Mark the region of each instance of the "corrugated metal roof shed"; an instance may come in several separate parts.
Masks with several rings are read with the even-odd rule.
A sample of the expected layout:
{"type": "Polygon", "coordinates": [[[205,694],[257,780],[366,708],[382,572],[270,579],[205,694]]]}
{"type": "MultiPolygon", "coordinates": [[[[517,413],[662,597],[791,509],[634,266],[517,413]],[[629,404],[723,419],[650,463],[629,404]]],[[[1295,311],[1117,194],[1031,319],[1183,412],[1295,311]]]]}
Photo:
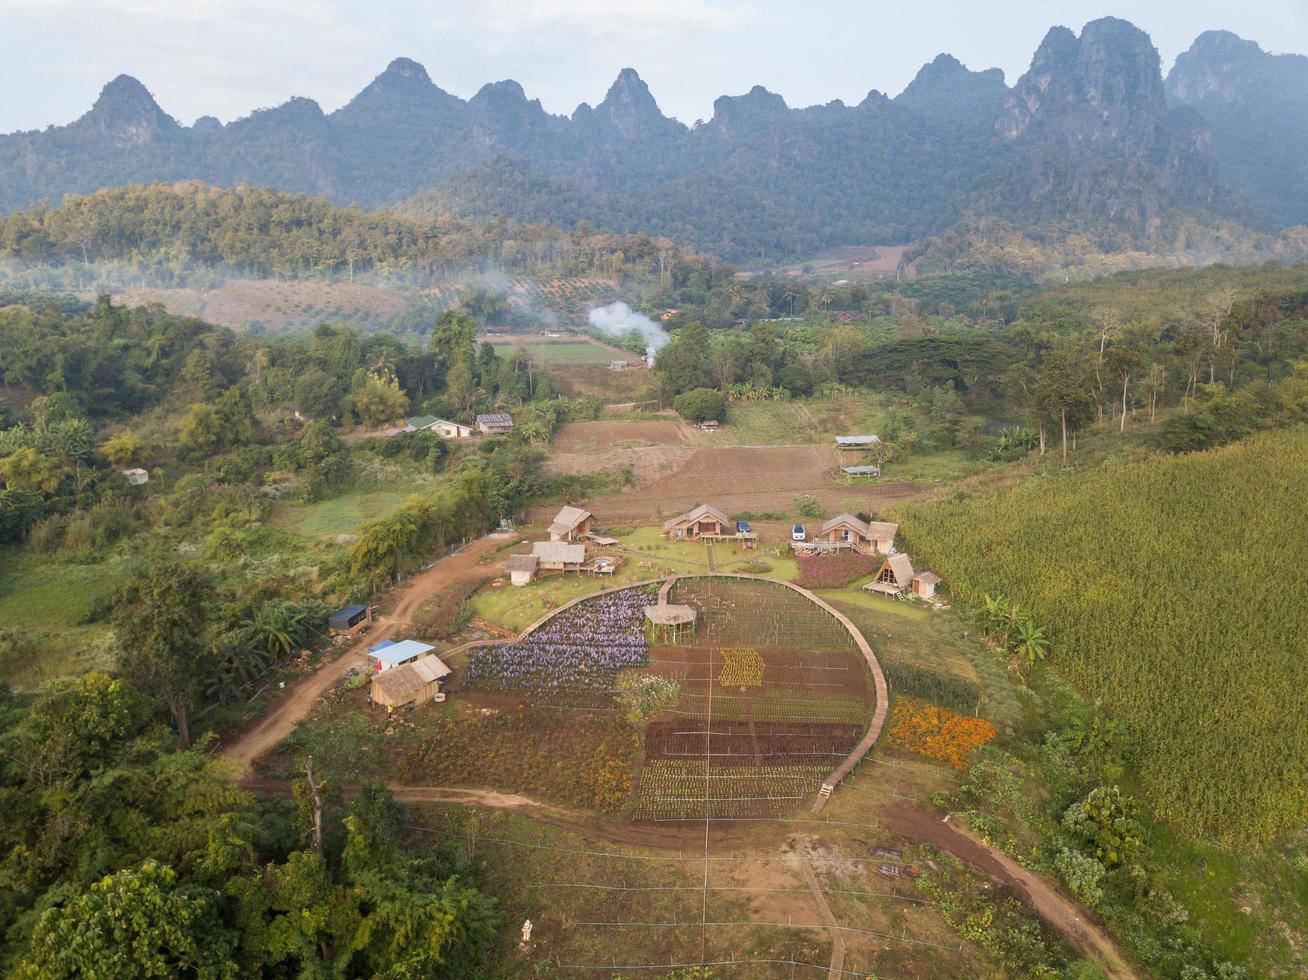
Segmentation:
{"type": "Polygon", "coordinates": [[[392,643],[379,649],[374,648],[371,652],[372,658],[382,663],[393,666],[403,664],[418,657],[433,651],[434,647],[415,640],[405,640],[398,642],[392,643]]]}

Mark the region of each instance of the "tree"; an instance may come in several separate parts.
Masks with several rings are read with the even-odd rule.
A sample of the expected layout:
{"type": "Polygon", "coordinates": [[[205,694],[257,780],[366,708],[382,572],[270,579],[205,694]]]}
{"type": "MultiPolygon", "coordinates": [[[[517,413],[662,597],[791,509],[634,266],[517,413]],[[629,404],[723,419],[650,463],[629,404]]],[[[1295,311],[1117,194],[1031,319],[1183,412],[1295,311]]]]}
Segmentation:
{"type": "Polygon", "coordinates": [[[143,451],[143,447],[139,439],[130,432],[122,432],[108,439],[101,448],[102,453],[113,465],[121,467],[132,466],[138,461],[143,451]]]}
{"type": "Polygon", "coordinates": [[[365,424],[373,426],[381,425],[401,419],[408,413],[409,401],[395,378],[388,374],[369,373],[362,386],[355,390],[352,397],[355,410],[365,424]]]}
{"type": "Polygon", "coordinates": [[[75,777],[107,764],[111,749],[139,730],[142,714],[139,695],[125,681],[111,678],[104,673],[92,672],[70,682],[57,682],[42,690],[32,707],[29,722],[34,736],[31,756],[28,762],[29,771],[39,784],[48,785],[60,778],[75,777]]]}
{"type": "Polygon", "coordinates": [[[678,414],[689,421],[698,422],[724,419],[726,412],[726,400],[721,391],[708,388],[696,388],[678,395],[674,401],[674,407],[678,414]]]}
{"type": "Polygon", "coordinates": [[[209,403],[197,403],[192,406],[181,427],[180,437],[183,446],[197,456],[203,457],[212,454],[222,446],[224,441],[223,422],[216,408],[209,403]]]}
{"type": "Polygon", "coordinates": [[[138,870],[124,870],[102,879],[64,905],[47,910],[40,919],[18,973],[33,980],[85,977],[121,978],[190,976],[202,980],[234,980],[239,972],[233,957],[236,943],[234,934],[222,923],[218,894],[210,889],[178,885],[176,871],[153,860],[146,860],[138,870]]]}
{"type": "Polygon", "coordinates": [[[121,589],[114,621],[122,653],[121,666],[142,691],[163,699],[176,725],[183,748],[190,747],[189,717],[195,700],[209,672],[206,660],[208,649],[204,641],[211,590],[200,571],[192,565],[175,562],[156,562],[121,589]]]}
{"type": "Polygon", "coordinates": [[[1119,431],[1124,433],[1128,408],[1129,388],[1132,376],[1141,368],[1142,356],[1138,347],[1128,344],[1120,344],[1109,348],[1102,356],[1103,369],[1109,376],[1121,383],[1121,417],[1119,431]]]}
{"type": "Polygon", "coordinates": [[[698,323],[689,325],[676,333],[672,341],[658,354],[655,365],[661,399],[670,401],[683,392],[712,386],[710,366],[711,348],[707,329],[698,323]]]}
{"type": "Polygon", "coordinates": [[[1039,371],[1035,405],[1041,427],[1049,420],[1058,420],[1061,432],[1062,460],[1066,462],[1069,436],[1091,419],[1094,400],[1087,386],[1085,371],[1077,359],[1068,351],[1051,351],[1046,357],[1039,371]]]}
{"type": "Polygon", "coordinates": [[[1137,818],[1137,804],[1133,798],[1123,795],[1119,786],[1097,786],[1082,800],[1073,804],[1065,811],[1062,821],[1063,828],[1081,841],[1105,867],[1112,868],[1122,865],[1136,855],[1144,846],[1144,831],[1137,818]]]}
{"type": "Polygon", "coordinates": [[[38,493],[50,496],[56,493],[69,470],[58,460],[31,447],[24,447],[0,460],[0,481],[8,490],[21,492],[38,493]]]}

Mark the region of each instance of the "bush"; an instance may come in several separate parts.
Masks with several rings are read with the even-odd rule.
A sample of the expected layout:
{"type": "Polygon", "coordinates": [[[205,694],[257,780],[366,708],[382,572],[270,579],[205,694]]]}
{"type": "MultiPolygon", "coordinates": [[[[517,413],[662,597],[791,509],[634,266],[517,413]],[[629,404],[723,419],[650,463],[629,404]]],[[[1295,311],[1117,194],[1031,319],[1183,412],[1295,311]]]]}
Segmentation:
{"type": "Polygon", "coordinates": [[[1055,858],[1054,863],[1060,877],[1072,892],[1089,906],[1094,908],[1102,901],[1103,892],[1100,884],[1106,872],[1105,866],[1097,860],[1070,848],[1063,848],[1055,858]]]}
{"type": "Polygon", "coordinates": [[[817,518],[822,516],[823,512],[821,505],[816,498],[809,494],[802,494],[794,497],[794,513],[804,518],[817,518]]]}
{"type": "Polygon", "coordinates": [[[689,421],[698,422],[724,419],[726,414],[726,399],[721,391],[705,388],[695,388],[676,397],[673,404],[678,414],[689,421]]]}

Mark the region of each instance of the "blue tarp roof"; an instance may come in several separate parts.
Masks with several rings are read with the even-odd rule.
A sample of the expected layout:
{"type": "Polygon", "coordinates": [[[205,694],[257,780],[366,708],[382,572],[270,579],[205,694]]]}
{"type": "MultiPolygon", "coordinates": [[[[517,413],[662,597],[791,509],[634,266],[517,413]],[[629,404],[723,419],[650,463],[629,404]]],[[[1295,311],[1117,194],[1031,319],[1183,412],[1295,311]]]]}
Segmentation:
{"type": "Polygon", "coordinates": [[[375,648],[370,651],[373,658],[379,661],[393,666],[407,662],[435,650],[433,646],[414,640],[406,640],[398,642],[391,642],[384,646],[379,645],[380,649],[375,648]]]}

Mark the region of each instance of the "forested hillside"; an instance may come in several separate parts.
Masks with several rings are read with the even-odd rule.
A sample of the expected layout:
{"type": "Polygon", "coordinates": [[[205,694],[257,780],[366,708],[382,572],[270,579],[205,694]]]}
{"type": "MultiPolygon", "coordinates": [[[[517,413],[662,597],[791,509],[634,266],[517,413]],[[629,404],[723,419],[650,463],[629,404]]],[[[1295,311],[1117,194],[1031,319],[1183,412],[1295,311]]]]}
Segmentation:
{"type": "MultiPolygon", "coordinates": [[[[1257,234],[1300,220],[1303,202],[1267,193],[1267,182],[1222,149],[1216,162],[1209,152],[1202,118],[1167,107],[1159,58],[1147,35],[1120,19],[1088,23],[1079,36],[1063,26],[1050,30],[1026,73],[1009,89],[995,70],[973,72],[948,56],[938,57],[895,99],[873,90],[860,103],[793,108],[764,88],[717,99],[711,119],[691,129],[664,116],[639,75],[625,69],[597,106],[580,105],[570,118],[550,115],[514,81],[495,82],[466,102],[439,89],[416,62],[399,58],[347,105],[329,115],[305,98],[223,125],[208,117],[184,127],[162,110],[140,82],[125,76],[110,82],[91,111],[67,126],[0,137],[0,207],[11,210],[109,186],[148,181],[200,180],[224,186],[250,183],[367,206],[396,205],[417,214],[555,222],[569,228],[581,219],[615,231],[666,235],[732,260],[773,261],[839,244],[904,243],[944,234],[957,225],[979,245],[987,240],[982,219],[1001,215],[1020,233],[1034,233],[1052,253],[1045,266],[1065,262],[1064,239],[1092,251],[1179,255],[1197,261],[1247,249],[1257,234]]],[[[1257,101],[1288,80],[1262,75],[1247,80],[1242,98],[1257,101]]],[[[993,252],[972,260],[998,265],[993,252]]]]}

